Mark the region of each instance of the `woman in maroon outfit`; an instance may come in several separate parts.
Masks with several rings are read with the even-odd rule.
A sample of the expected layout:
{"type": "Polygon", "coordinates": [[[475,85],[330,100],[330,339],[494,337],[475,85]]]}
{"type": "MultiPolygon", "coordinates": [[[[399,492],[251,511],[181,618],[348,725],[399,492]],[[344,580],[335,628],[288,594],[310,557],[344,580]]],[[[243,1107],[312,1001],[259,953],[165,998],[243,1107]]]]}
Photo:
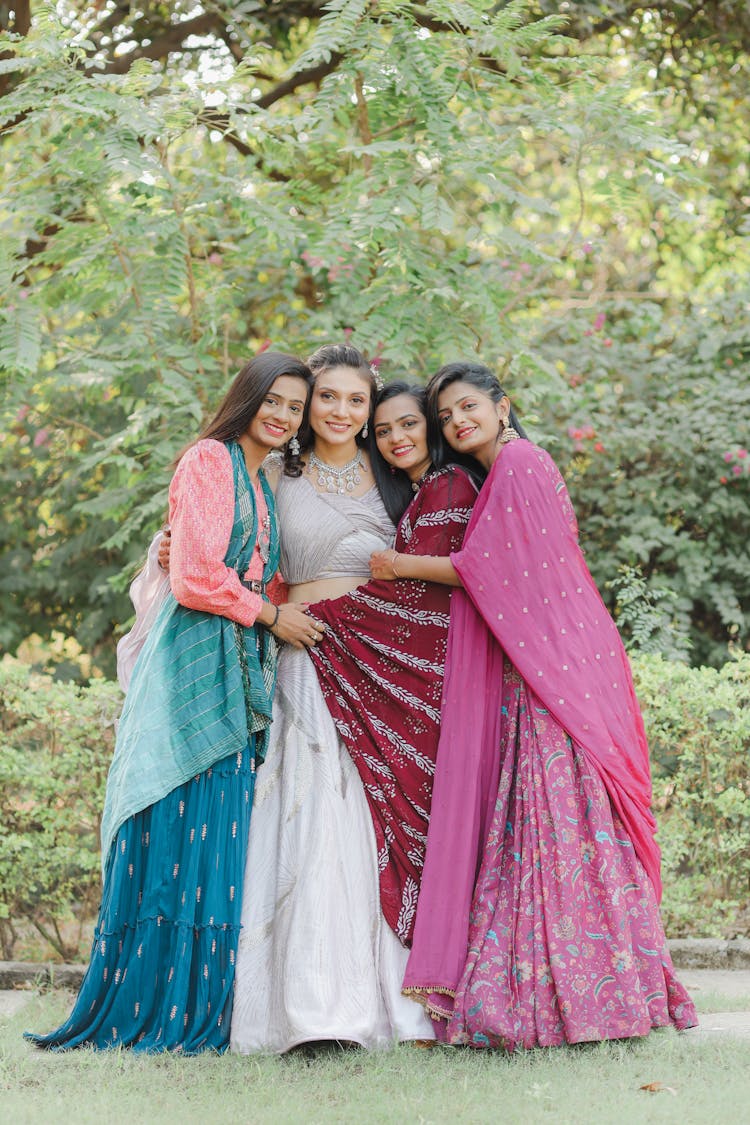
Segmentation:
{"type": "MultiPolygon", "coordinates": [[[[310,606],[310,614],[328,626],[323,640],[308,653],[314,662],[329,711],[360,773],[373,819],[378,851],[381,905],[386,920],[404,944],[410,944],[423,865],[439,729],[440,707],[449,619],[450,587],[429,581],[371,581],[347,595],[310,606]]],[[[398,520],[395,548],[399,553],[446,557],[460,548],[478,489],[467,470],[454,464],[435,471],[428,452],[423,390],[398,381],[381,391],[374,413],[372,462],[381,495],[394,521],[398,520]]]]}

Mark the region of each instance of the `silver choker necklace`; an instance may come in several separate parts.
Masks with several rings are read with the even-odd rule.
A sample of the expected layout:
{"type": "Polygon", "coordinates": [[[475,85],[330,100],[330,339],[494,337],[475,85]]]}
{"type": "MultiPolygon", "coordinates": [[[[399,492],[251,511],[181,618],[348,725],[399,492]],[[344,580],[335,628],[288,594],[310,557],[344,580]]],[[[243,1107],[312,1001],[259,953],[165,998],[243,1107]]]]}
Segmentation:
{"type": "Polygon", "coordinates": [[[329,493],[345,494],[347,492],[352,492],[361,482],[360,468],[363,462],[362,452],[359,448],[354,458],[346,464],[340,467],[330,465],[324,462],[311,450],[309,457],[309,471],[317,470],[318,475],[317,480],[318,488],[329,493]]]}

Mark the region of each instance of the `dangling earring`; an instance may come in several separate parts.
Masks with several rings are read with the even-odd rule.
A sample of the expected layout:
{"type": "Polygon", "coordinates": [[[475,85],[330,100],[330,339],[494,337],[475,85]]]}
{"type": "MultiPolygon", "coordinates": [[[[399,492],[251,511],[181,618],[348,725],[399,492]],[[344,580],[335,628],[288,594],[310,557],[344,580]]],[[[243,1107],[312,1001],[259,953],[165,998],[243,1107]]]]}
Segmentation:
{"type": "Polygon", "coordinates": [[[292,456],[298,456],[300,452],[300,444],[296,435],[289,440],[287,447],[289,452],[292,456]]]}
{"type": "Polygon", "coordinates": [[[368,421],[366,421],[363,428],[361,432],[363,438],[366,439],[368,435],[368,421]]]}
{"type": "Polygon", "coordinates": [[[498,437],[498,443],[503,444],[519,439],[521,435],[512,426],[510,422],[510,416],[503,421],[503,428],[498,437]]]}

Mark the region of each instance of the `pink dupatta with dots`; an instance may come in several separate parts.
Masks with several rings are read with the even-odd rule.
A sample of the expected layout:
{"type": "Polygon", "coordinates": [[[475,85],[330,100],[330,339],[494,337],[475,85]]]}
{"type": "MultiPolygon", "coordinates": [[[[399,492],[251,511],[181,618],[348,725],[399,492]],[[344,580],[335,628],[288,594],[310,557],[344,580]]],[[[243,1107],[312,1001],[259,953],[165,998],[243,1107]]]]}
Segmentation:
{"type": "Polygon", "coordinates": [[[598,773],[659,898],[661,893],[660,855],[655,836],[647,742],[624,645],[589,572],[578,543],[576,520],[564,482],[549,454],[524,439],[503,446],[481,491],[460,551],[450,556],[465,588],[453,595],[432,813],[412,951],[404,983],[405,989],[455,991],[464,963],[472,891],[497,790],[501,685],[504,653],[598,773]]]}

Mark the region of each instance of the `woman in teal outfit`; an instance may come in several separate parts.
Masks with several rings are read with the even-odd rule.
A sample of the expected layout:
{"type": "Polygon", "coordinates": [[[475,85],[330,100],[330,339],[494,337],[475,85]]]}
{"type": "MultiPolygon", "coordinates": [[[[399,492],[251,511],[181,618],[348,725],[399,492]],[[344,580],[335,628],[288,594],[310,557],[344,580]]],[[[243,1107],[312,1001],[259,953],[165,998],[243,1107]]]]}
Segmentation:
{"type": "Polygon", "coordinates": [[[273,606],[264,593],[278,566],[278,542],[273,497],[259,466],[270,450],[288,448],[303,418],[312,378],[307,367],[293,356],[267,352],[250,360],[237,376],[216,415],[180,459],[170,487],[170,524],[172,528],[171,593],[162,607],[136,664],[119,726],[102,821],[103,895],[89,966],[71,1014],[61,1027],[46,1035],[27,1035],[38,1046],[58,1050],[87,1045],[99,1048],[127,1046],[141,1052],[224,1050],[228,1044],[247,840],[257,762],[264,758],[275,680],[276,638],[298,646],[314,644],[323,631],[298,605],[273,606]]]}

